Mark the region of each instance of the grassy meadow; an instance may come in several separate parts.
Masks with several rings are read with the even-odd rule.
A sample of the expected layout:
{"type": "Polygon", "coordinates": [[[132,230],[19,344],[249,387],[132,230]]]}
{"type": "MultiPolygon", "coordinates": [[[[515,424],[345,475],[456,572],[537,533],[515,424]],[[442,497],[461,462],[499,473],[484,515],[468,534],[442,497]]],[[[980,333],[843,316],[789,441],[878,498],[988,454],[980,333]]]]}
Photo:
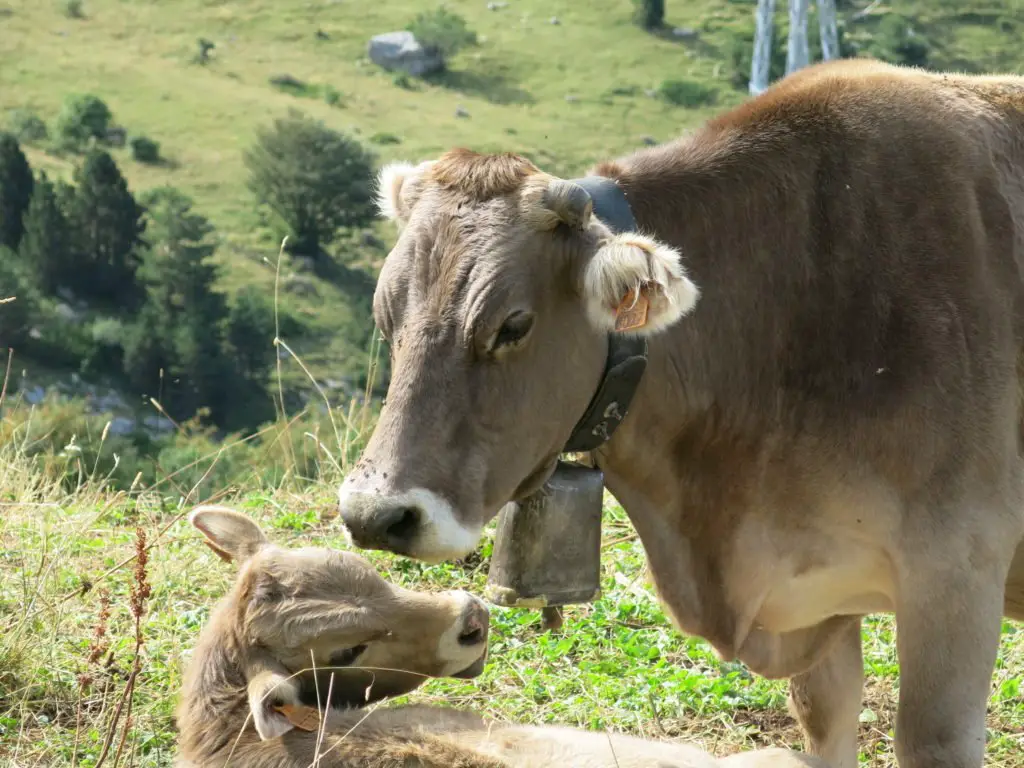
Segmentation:
{"type": "MultiPolygon", "coordinates": [[[[248,194],[242,156],[260,127],[294,107],[363,138],[382,161],[431,157],[453,146],[523,152],[552,172],[575,175],[599,159],[677,135],[746,95],[734,86],[731,54],[737,35],[752,27],[753,0],[668,1],[668,27],[691,28],[697,35],[648,34],[633,24],[628,0],[513,0],[493,12],[483,0],[449,1],[479,35],[479,45],[457,54],[448,72],[426,82],[396,77],[371,65],[365,44],[373,34],[401,29],[429,4],[408,0],[368,3],[320,0],[85,0],[77,17],[64,0],[0,0],[0,128],[9,109],[31,109],[50,122],[69,93],[95,93],[108,103],[118,124],[159,141],[166,163],[135,164],[126,148],[112,151],[135,193],[168,183],[188,193],[220,231],[224,289],[261,285],[310,329],[278,371],[282,385],[309,385],[356,361],[334,339],[338,326],[355,321],[339,286],[312,274],[313,294],[279,292],[279,235],[248,194]],[[687,108],[666,101],[658,88],[670,77],[693,81],[713,94],[705,104],[687,108]],[[207,65],[194,63],[199,37],[216,43],[207,65]],[[304,85],[283,90],[270,80],[285,73],[304,85]]],[[[229,461],[236,444],[209,445],[200,469],[115,493],[71,445],[60,456],[36,457],[0,426],[0,766],[169,766],[175,737],[172,715],[183,667],[211,608],[230,583],[234,571],[206,548],[184,518],[199,501],[223,500],[249,512],[281,543],[347,546],[333,522],[335,486],[372,425],[372,415],[337,403],[327,412],[333,424],[312,438],[303,432],[273,455],[284,476],[270,483],[253,456],[251,478],[222,488],[203,481],[211,465],[229,461]],[[146,546],[145,578],[151,589],[137,630],[130,608],[140,531],[146,546]],[[295,452],[309,449],[322,470],[318,483],[300,482],[295,452]]],[[[769,744],[803,746],[785,704],[785,684],[753,677],[742,665],[718,663],[707,644],[672,629],[645,579],[643,551],[624,513],[608,498],[603,536],[603,597],[593,605],[571,607],[559,632],[541,633],[537,612],[494,608],[489,666],[476,681],[432,681],[406,699],[477,708],[500,720],[565,724],[692,741],[718,754],[769,744]]],[[[908,0],[897,5],[931,41],[933,66],[953,69],[1024,71],[1024,7],[1019,0],[908,0]]],[[[860,735],[862,764],[890,768],[898,678],[894,623],[874,616],[864,629],[866,683],[860,735]]],[[[1024,767],[1024,625],[1006,623],[989,703],[987,767],[1024,767]]],[[[428,566],[383,554],[367,555],[388,577],[418,588],[484,588],[490,538],[477,555],[462,563],[428,566]]],[[[77,159],[27,145],[32,167],[69,176],[77,159]]],[[[354,240],[340,245],[377,267],[387,250],[354,240]]],[[[869,34],[879,18],[871,15],[847,30],[852,39],[869,34]]],[[[28,409],[4,391],[0,407],[28,409]]],[[[394,232],[380,224],[375,234],[389,244],[394,232]]],[[[870,3],[839,2],[843,14],[870,3]]]]}
{"type": "MultiPolygon", "coordinates": [[[[9,453],[0,469],[4,500],[0,508],[0,764],[14,768],[34,766],[95,766],[109,742],[104,765],[169,766],[174,746],[173,710],[184,664],[213,605],[229,586],[234,570],[209,551],[184,518],[190,506],[158,493],[110,494],[95,480],[70,493],[9,453]],[[147,548],[146,579],[151,588],[142,618],[138,673],[131,693],[130,726],[125,726],[127,709],[113,722],[136,660],[136,630],[129,604],[136,580],[139,530],[147,548]],[[105,635],[97,639],[96,624],[106,625],[105,635]],[[123,743],[119,764],[113,760],[123,743]]],[[[742,665],[720,663],[705,643],[672,629],[646,581],[642,549],[624,513],[609,498],[603,533],[603,595],[594,605],[569,607],[560,631],[541,632],[538,612],[493,608],[489,667],[476,681],[431,681],[403,700],[475,708],[501,721],[556,723],[692,741],[719,755],[766,744],[801,747],[800,735],[785,706],[785,683],[753,677],[742,665]]],[[[334,524],[333,485],[298,491],[286,488],[244,491],[224,499],[249,513],[281,544],[347,546],[334,524]]],[[[866,684],[860,732],[862,764],[894,767],[892,744],[898,678],[893,621],[876,616],[864,624],[866,684]]],[[[990,768],[1020,768],[1024,748],[1024,626],[1007,622],[992,686],[986,765],[990,768]]],[[[479,553],[460,563],[427,566],[385,554],[368,555],[387,577],[414,588],[465,588],[483,592],[493,526],[479,553]]]]}

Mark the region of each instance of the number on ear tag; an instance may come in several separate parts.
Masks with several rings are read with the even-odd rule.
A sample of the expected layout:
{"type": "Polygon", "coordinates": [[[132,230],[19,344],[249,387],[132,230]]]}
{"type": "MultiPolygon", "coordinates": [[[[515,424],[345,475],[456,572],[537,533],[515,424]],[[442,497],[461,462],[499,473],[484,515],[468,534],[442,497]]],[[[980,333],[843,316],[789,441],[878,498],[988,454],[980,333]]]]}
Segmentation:
{"type": "Polygon", "coordinates": [[[649,301],[647,295],[647,287],[643,285],[638,296],[632,288],[628,291],[616,310],[615,331],[621,331],[632,330],[646,325],[649,306],[649,301]]]}

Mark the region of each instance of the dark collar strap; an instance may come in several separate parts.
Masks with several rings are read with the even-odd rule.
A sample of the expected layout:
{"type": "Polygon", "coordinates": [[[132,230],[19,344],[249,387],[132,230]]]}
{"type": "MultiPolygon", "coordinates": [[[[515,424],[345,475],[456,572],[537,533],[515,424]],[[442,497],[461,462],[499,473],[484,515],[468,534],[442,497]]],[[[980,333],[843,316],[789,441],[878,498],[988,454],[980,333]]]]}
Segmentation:
{"type": "MultiPolygon", "coordinates": [[[[626,414],[645,370],[647,361],[647,343],[645,337],[612,332],[608,336],[608,353],[603,376],[591,401],[564,448],[564,452],[587,452],[596,449],[610,438],[626,414]]],[[[611,178],[590,176],[572,180],[587,190],[593,201],[593,212],[614,232],[637,231],[636,223],[630,206],[622,190],[611,178]]]]}

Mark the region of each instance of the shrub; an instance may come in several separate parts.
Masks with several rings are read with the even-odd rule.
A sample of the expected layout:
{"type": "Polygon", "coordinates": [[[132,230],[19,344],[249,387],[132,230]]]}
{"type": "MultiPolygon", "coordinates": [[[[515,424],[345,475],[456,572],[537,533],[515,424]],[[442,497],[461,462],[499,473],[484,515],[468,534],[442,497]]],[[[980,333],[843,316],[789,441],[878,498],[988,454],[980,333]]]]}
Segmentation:
{"type": "Polygon", "coordinates": [[[341,92],[331,85],[325,85],[322,90],[324,102],[332,107],[340,105],[342,100],[341,92]]]}
{"type": "Polygon", "coordinates": [[[77,94],[66,98],[56,122],[56,133],[63,148],[77,150],[85,145],[92,139],[102,142],[106,137],[112,117],[111,111],[102,99],[90,94],[77,94]]]}
{"type": "Polygon", "coordinates": [[[370,141],[379,145],[388,145],[399,144],[401,143],[401,139],[393,134],[386,132],[379,132],[374,134],[370,137],[370,141]]]}
{"type": "Polygon", "coordinates": [[[661,27],[664,23],[665,5],[664,0],[633,0],[634,8],[634,22],[645,29],[656,29],[661,27]]]}
{"type": "Polygon", "coordinates": [[[133,159],[139,162],[147,164],[155,164],[160,162],[160,147],[159,143],[145,136],[138,136],[132,138],[129,143],[131,148],[133,159]]]}
{"type": "Polygon", "coordinates": [[[689,108],[696,108],[713,104],[717,96],[717,88],[698,82],[689,80],[667,79],[660,84],[658,92],[662,99],[673,105],[689,108]]]}
{"type": "Polygon", "coordinates": [[[14,109],[10,114],[8,125],[9,131],[22,143],[26,144],[44,141],[48,136],[48,131],[45,123],[37,114],[25,109],[14,109]]]}
{"type": "Polygon", "coordinates": [[[63,13],[67,18],[78,19],[84,18],[84,7],[83,0],[64,0],[61,4],[63,13]]]}
{"type": "Polygon", "coordinates": [[[194,62],[200,65],[206,65],[209,61],[209,55],[211,51],[215,49],[215,44],[207,39],[203,38],[197,38],[197,51],[194,57],[194,62]]]}
{"type": "Polygon", "coordinates": [[[465,47],[476,45],[477,41],[476,33],[471,30],[463,17],[441,6],[435,10],[421,13],[407,26],[407,30],[413,33],[417,41],[427,49],[440,53],[443,58],[447,59],[465,47]]]}

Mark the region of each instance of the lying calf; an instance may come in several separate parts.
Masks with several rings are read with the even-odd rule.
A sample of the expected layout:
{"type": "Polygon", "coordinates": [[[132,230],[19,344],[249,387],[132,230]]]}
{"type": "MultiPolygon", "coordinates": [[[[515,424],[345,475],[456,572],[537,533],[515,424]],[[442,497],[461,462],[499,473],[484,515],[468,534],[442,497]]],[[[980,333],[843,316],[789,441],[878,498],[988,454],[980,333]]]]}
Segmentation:
{"type": "Polygon", "coordinates": [[[434,594],[406,590],[384,580],[368,562],[356,554],[317,548],[287,549],[271,544],[252,519],[224,507],[206,506],[193,511],[190,519],[216,553],[241,565],[231,592],[221,600],[200,636],[188,669],[176,716],[179,729],[177,767],[304,768],[539,768],[546,765],[596,768],[828,768],[821,760],[786,750],[769,749],[716,758],[694,747],[552,726],[516,726],[490,722],[472,712],[421,706],[367,708],[369,704],[412,691],[430,677],[474,678],[484,669],[490,613],[479,599],[463,591],[434,594]]]}

